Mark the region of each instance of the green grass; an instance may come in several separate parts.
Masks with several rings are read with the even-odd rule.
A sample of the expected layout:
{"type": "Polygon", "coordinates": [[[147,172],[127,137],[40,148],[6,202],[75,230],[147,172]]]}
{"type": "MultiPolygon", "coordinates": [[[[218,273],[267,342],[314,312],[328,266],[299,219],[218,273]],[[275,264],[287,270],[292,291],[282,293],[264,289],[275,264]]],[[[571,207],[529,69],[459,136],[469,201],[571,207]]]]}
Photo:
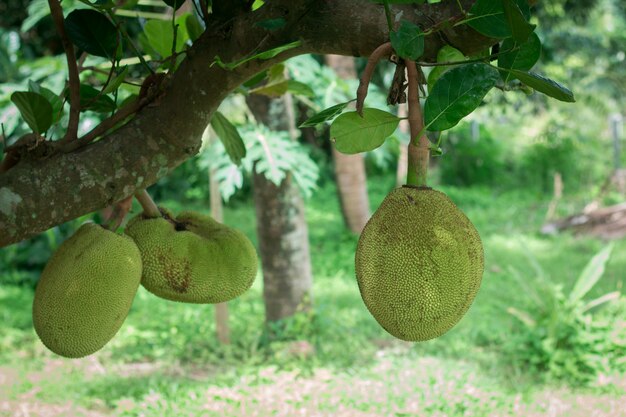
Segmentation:
{"type": "MultiPolygon", "coordinates": [[[[498,409],[501,415],[516,415],[515,404],[522,402],[530,414],[540,409],[530,407],[534,393],[547,389],[522,370],[509,367],[501,353],[510,336],[514,319],[505,312],[508,307],[526,305],[527,296],[514,278],[515,273],[527,280],[535,277],[534,262],[555,281],[569,289],[588,260],[605,244],[599,240],[569,235],[545,236],[537,234],[549,201],[521,191],[498,193],[488,189],[443,188],[477,226],[484,242],[486,266],[482,287],[470,311],[454,329],[437,340],[412,345],[396,341],[377,325],[361,301],[354,275],[354,254],[357,238],[344,230],[334,187],[329,183],[306,203],[314,278],[314,311],[289,320],[278,342],[265,344],[263,325],[262,283],[259,278],[251,290],[229,304],[232,345],[220,346],[215,339],[214,310],[211,305],[189,305],[158,299],[140,288],[128,318],[115,339],[90,359],[71,361],[57,358],[43,347],[32,330],[31,313],[32,291],[26,287],[0,286],[0,401],[17,402],[29,395],[44,403],[65,403],[122,416],[147,415],[244,415],[241,410],[264,410],[269,415],[278,415],[286,409],[314,409],[329,416],[358,410],[365,415],[444,415],[448,416],[485,415],[498,409]],[[306,341],[316,353],[299,355],[293,351],[295,341],[306,341]],[[1,386],[3,372],[17,375],[9,390],[1,386]],[[281,388],[285,398],[282,408],[273,408],[266,398],[280,399],[281,388]],[[286,375],[302,382],[300,394],[284,380],[286,375]],[[366,381],[378,394],[368,395],[366,381]]],[[[589,298],[622,288],[626,266],[626,241],[618,241],[604,277],[589,298]]],[[[240,204],[225,209],[225,222],[242,230],[256,243],[253,205],[240,204]]],[[[376,208],[393,185],[390,179],[374,178],[369,185],[372,208],[376,208]]],[[[596,386],[591,394],[598,400],[604,398],[596,386]]],[[[177,203],[163,204],[176,210],[177,203]]]]}

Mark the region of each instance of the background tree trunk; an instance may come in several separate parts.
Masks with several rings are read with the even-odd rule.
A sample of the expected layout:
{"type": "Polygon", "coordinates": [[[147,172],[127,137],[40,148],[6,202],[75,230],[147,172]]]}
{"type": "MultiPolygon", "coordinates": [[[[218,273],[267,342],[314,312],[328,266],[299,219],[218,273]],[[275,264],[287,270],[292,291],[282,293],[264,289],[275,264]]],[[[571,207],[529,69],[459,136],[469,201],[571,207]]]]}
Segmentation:
{"type": "MultiPolygon", "coordinates": [[[[344,221],[347,227],[355,234],[360,234],[370,217],[370,211],[364,158],[364,154],[346,155],[339,152],[332,146],[336,184],[344,221]]],[[[356,79],[357,75],[353,58],[339,55],[326,55],[326,63],[334,69],[340,78],[347,79],[356,79]]]]}
{"type": "MultiPolygon", "coordinates": [[[[263,292],[267,322],[275,321],[291,316],[298,311],[310,308],[311,301],[312,274],[309,249],[308,228],[305,219],[304,203],[299,190],[289,173],[279,186],[266,179],[264,175],[254,173],[253,177],[254,187],[253,193],[256,208],[257,230],[262,266],[264,288],[263,292]]],[[[263,96],[252,95],[247,98],[247,102],[256,119],[273,130],[287,130],[295,138],[295,121],[292,104],[290,98],[269,99],[263,96]]]]}
{"type": "MultiPolygon", "coordinates": [[[[216,169],[209,169],[209,185],[211,216],[218,222],[223,222],[223,206],[219,183],[215,174],[216,169]]],[[[228,321],[229,317],[228,307],[227,303],[219,303],[215,305],[215,309],[216,337],[221,344],[230,344],[230,330],[228,321]]]]}

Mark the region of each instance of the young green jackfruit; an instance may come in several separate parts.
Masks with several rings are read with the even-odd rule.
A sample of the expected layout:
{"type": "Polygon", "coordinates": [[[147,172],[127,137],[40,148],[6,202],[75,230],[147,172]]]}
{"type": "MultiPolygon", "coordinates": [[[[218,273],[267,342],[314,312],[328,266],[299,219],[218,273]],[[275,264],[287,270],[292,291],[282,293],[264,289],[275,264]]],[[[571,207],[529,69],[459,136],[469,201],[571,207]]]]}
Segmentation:
{"type": "Polygon", "coordinates": [[[209,216],[193,212],[183,212],[174,220],[169,213],[164,212],[164,217],[156,218],[145,218],[141,215],[131,219],[124,232],[134,239],[141,252],[143,264],[142,285],[149,291],[158,296],[169,300],[192,303],[221,303],[237,297],[251,287],[257,272],[257,256],[253,245],[243,233],[217,222],[209,216]]]}
{"type": "Polygon", "coordinates": [[[358,243],[355,260],[357,280],[362,297],[368,309],[383,328],[397,338],[409,341],[423,341],[440,336],[453,327],[468,310],[479,289],[484,267],[482,242],[474,226],[464,214],[445,194],[425,187],[418,188],[405,186],[390,192],[364,228],[358,243]]]}
{"type": "Polygon", "coordinates": [[[82,225],[69,239],[62,243],[46,265],[36,288],[33,305],[33,322],[36,332],[45,346],[58,355],[71,358],[77,358],[92,354],[103,347],[117,332],[128,314],[140,282],[141,274],[141,259],[139,251],[132,239],[105,229],[98,225],[91,223],[82,225]]]}

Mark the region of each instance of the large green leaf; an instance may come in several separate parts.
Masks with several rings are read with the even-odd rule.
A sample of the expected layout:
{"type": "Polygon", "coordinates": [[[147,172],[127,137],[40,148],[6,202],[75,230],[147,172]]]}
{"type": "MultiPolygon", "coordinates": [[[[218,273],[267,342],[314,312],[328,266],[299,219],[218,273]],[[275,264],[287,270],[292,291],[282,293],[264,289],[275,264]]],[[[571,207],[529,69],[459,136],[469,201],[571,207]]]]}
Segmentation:
{"type": "MultiPolygon", "coordinates": [[[[530,70],[536,63],[539,59],[541,54],[541,42],[537,34],[533,33],[526,42],[520,44],[511,38],[506,39],[502,44],[501,49],[501,53],[498,58],[498,66],[502,68],[526,71],[530,70]]],[[[502,71],[502,77],[505,82],[510,81],[515,78],[511,72],[502,71]]]]}
{"type": "Polygon", "coordinates": [[[397,31],[392,31],[390,34],[390,38],[392,46],[395,51],[400,57],[405,59],[416,60],[422,56],[424,52],[424,35],[421,29],[416,25],[403,19],[399,28],[397,31]]]}
{"type": "Polygon", "coordinates": [[[204,31],[202,24],[197,16],[193,14],[188,14],[185,18],[185,24],[187,32],[191,41],[195,42],[204,31]]]}
{"type": "Polygon", "coordinates": [[[399,123],[400,119],[392,114],[381,110],[370,108],[363,109],[363,118],[356,112],[351,112],[343,114],[336,118],[331,126],[330,133],[331,141],[333,141],[337,150],[345,154],[354,154],[362,152],[370,151],[377,148],[383,144],[386,138],[390,136],[396,129],[399,123]]]}
{"type": "Polygon", "coordinates": [[[502,0],[505,16],[509,26],[513,39],[519,43],[524,43],[533,32],[536,26],[529,23],[520,9],[514,0],[502,0]]]}
{"type": "Polygon", "coordinates": [[[574,303],[582,299],[596,284],[600,279],[604,273],[606,264],[611,254],[613,248],[613,244],[608,244],[590,260],[578,278],[569,296],[569,301],[574,303]]]}
{"type": "MultiPolygon", "coordinates": [[[[444,45],[438,52],[437,59],[437,63],[456,62],[460,62],[466,59],[463,53],[457,49],[452,47],[448,45],[444,45]]],[[[428,90],[431,92],[436,82],[441,76],[444,73],[454,67],[452,66],[447,66],[443,65],[434,67],[430,72],[428,76],[428,90]]]]}
{"type": "MultiPolygon", "coordinates": [[[[477,0],[469,11],[470,18],[467,24],[480,33],[489,37],[504,39],[512,36],[511,30],[504,11],[502,0],[477,0]]],[[[530,9],[526,0],[515,0],[516,4],[522,12],[526,19],[530,19],[530,9]]]]}
{"type": "Polygon", "coordinates": [[[22,116],[28,125],[35,133],[39,134],[44,132],[51,126],[53,118],[53,109],[51,104],[43,95],[33,92],[16,92],[11,95],[11,101],[16,105],[22,116]]]}
{"type": "Polygon", "coordinates": [[[494,68],[484,63],[474,63],[459,66],[448,71],[438,80],[426,101],[424,109],[425,124],[427,129],[433,131],[443,131],[452,127],[478,107],[487,93],[495,86],[499,78],[499,72],[494,68]]]}
{"type": "Polygon", "coordinates": [[[323,110],[311,117],[301,124],[299,127],[313,127],[331,120],[343,112],[343,111],[347,106],[350,103],[355,100],[351,100],[346,102],[340,103],[323,110]]]}
{"type": "Polygon", "coordinates": [[[37,83],[29,80],[29,91],[34,92],[40,94],[48,100],[52,107],[52,114],[53,118],[52,123],[56,123],[62,117],[63,111],[63,100],[56,94],[50,90],[46,88],[41,86],[37,83]]]}
{"type": "Polygon", "coordinates": [[[240,165],[242,160],[246,155],[246,148],[240,135],[236,128],[223,114],[216,110],[211,120],[211,125],[220,139],[226,151],[233,163],[240,165]]]}
{"type": "Polygon", "coordinates": [[[523,83],[528,86],[540,92],[558,100],[566,102],[574,102],[576,101],[573,93],[569,89],[555,81],[547,78],[535,73],[511,69],[503,69],[509,72],[523,83]]]}
{"type": "Polygon", "coordinates": [[[91,111],[105,113],[110,113],[116,110],[117,106],[113,99],[105,94],[101,94],[100,91],[86,84],[80,84],[80,101],[81,111],[89,110],[91,111]]]}
{"type": "MultiPolygon", "coordinates": [[[[153,19],[155,20],[149,20],[144,26],[144,33],[151,48],[164,59],[172,55],[172,49],[174,41],[174,29],[170,21],[153,19]]],[[[182,51],[188,38],[187,29],[184,20],[187,16],[176,18],[177,27],[176,46],[175,48],[176,52],[182,51]]]]}
{"type": "Polygon", "coordinates": [[[84,51],[93,55],[104,57],[112,60],[116,55],[119,40],[118,33],[115,27],[105,15],[97,11],[89,9],[79,9],[71,12],[65,19],[65,28],[68,36],[74,44],[84,51]]]}

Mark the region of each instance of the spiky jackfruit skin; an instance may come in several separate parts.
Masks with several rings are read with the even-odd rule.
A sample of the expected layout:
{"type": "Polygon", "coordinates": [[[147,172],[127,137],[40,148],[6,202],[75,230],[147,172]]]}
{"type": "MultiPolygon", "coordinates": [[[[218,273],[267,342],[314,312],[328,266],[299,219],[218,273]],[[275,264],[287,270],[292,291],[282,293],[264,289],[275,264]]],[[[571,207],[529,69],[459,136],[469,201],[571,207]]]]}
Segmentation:
{"type": "Polygon", "coordinates": [[[36,288],[33,305],[33,321],[35,330],[45,346],[58,355],[70,358],[77,358],[89,355],[99,350],[116,334],[128,314],[140,282],[142,265],[139,250],[134,242],[127,236],[119,235],[96,224],[84,224],[68,239],[63,242],[47,263],[36,288]]]}
{"type": "MultiPolygon", "coordinates": [[[[148,219],[138,216],[131,220],[127,226],[125,233],[133,238],[141,251],[143,264],[142,284],[147,290],[160,297],[170,300],[191,303],[221,303],[237,297],[251,287],[256,276],[258,264],[255,248],[246,236],[237,230],[221,224],[209,216],[193,212],[183,212],[175,219],[160,218],[148,219]]],[[[164,217],[172,217],[167,212],[164,217]]]]}
{"type": "Polygon", "coordinates": [[[438,337],[453,327],[463,316],[469,308],[479,289],[484,267],[483,248],[478,232],[470,221],[444,193],[425,187],[421,188],[405,186],[391,191],[366,225],[359,239],[355,259],[357,280],[362,297],[367,308],[383,328],[397,338],[408,341],[422,341],[438,337]]]}

